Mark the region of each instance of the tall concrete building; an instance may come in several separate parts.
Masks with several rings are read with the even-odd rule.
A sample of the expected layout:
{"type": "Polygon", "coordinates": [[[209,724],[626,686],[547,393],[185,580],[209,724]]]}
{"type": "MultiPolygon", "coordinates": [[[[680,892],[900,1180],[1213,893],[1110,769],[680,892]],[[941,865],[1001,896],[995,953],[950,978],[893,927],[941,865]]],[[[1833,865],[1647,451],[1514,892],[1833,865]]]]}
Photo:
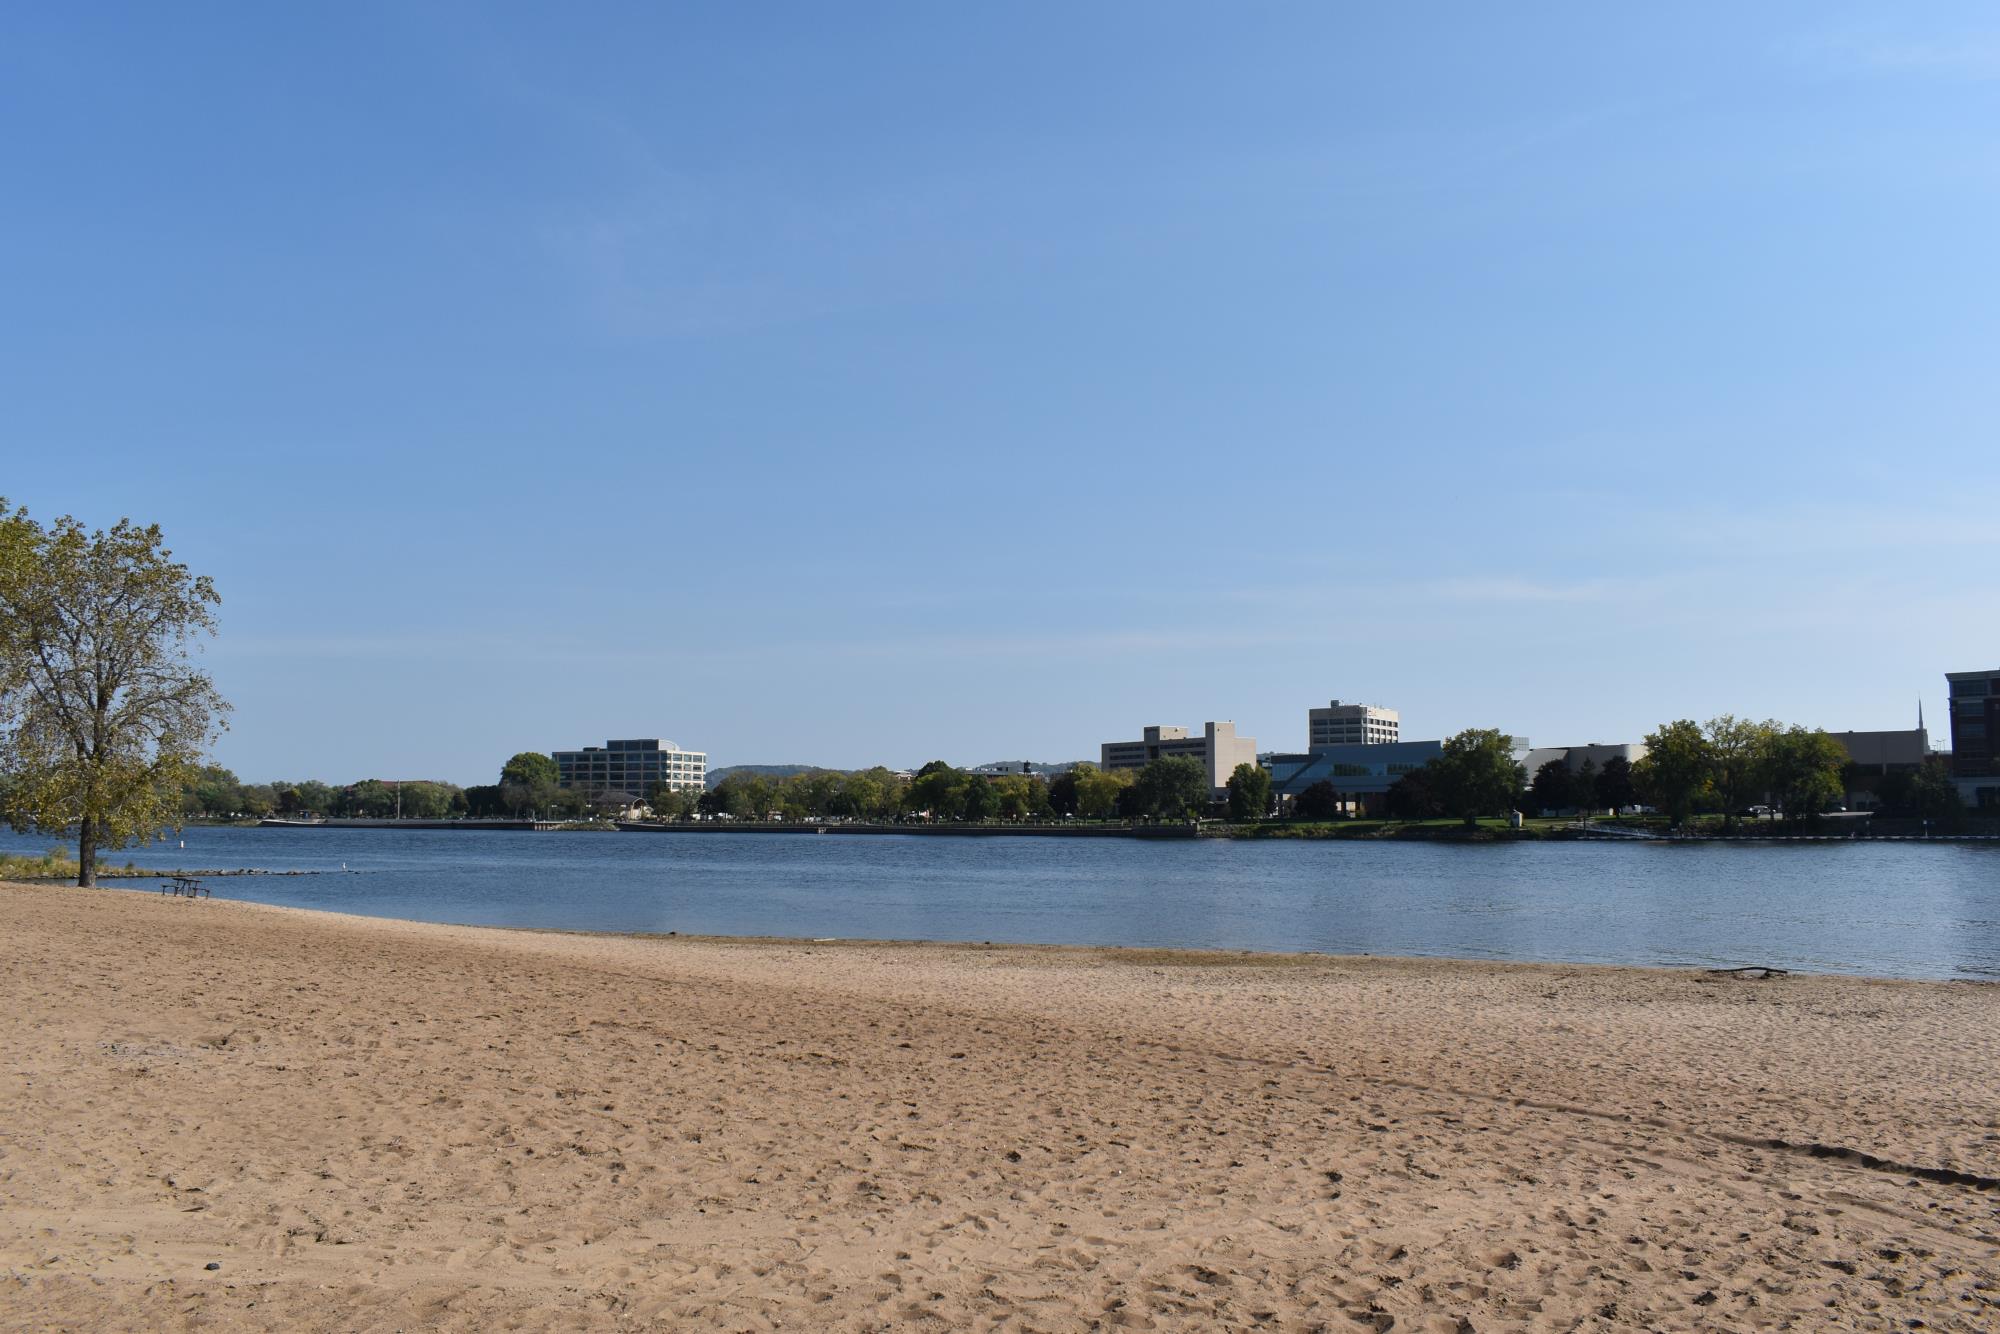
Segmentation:
{"type": "Polygon", "coordinates": [[[706,753],[683,751],[672,742],[655,739],[608,740],[605,746],[551,753],[560,772],[559,785],[565,789],[579,789],[594,797],[622,794],[634,801],[646,800],[657,785],[664,784],[671,790],[703,790],[706,782],[706,753]]]}
{"type": "Polygon", "coordinates": [[[1331,746],[1361,744],[1392,744],[1399,741],[1400,716],[1397,711],[1371,705],[1346,703],[1334,698],[1327,707],[1309,709],[1308,751],[1317,751],[1331,746]]]}
{"type": "Polygon", "coordinates": [[[1236,736],[1234,723],[1209,721],[1200,736],[1190,736],[1187,728],[1155,725],[1144,728],[1139,741],[1102,743],[1101,767],[1107,770],[1141,768],[1153,759],[1177,756],[1192,757],[1203,764],[1212,791],[1222,792],[1237,764],[1258,764],[1254,739],[1236,736]]]}
{"type": "Polygon", "coordinates": [[[2000,669],[1946,673],[1949,693],[1953,775],[1968,806],[1990,807],[2000,805],[2000,752],[1996,752],[1996,738],[2000,738],[2000,669]]]}

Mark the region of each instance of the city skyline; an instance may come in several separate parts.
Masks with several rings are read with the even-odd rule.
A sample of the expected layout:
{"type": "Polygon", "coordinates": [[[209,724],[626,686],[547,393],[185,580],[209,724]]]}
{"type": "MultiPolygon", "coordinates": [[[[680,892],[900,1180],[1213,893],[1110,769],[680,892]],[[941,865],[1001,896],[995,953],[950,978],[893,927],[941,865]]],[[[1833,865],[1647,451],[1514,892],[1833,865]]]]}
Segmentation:
{"type": "Polygon", "coordinates": [[[0,48],[0,111],[37,131],[0,145],[15,195],[1,225],[4,494],[39,517],[151,521],[224,598],[204,663],[236,710],[214,758],[248,778],[414,772],[485,783],[508,752],[657,732],[734,763],[892,764],[1080,757],[1147,724],[1228,720],[1268,749],[1296,746],[1307,702],[1382,700],[1417,738],[1493,726],[1551,744],[1633,741],[1664,720],[1729,712],[1839,730],[1909,727],[1919,697],[1941,738],[1945,673],[1994,662],[1990,607],[2000,279],[1987,257],[2000,206],[1982,125],[2000,108],[2000,21],[1983,7],[1707,6],[1616,16],[1583,4],[1437,18],[1282,6],[1224,23],[1192,5],[956,13],[893,4],[859,12],[605,9],[587,32],[554,16],[445,7],[269,11],[202,26],[164,9],[22,10],[0,48]]]}

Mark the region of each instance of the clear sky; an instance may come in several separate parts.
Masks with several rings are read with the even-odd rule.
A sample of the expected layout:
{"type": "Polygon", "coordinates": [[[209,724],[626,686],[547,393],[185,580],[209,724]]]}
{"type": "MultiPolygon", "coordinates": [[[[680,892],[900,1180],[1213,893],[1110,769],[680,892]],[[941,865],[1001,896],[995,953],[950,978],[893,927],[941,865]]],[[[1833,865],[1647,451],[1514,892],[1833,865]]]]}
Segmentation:
{"type": "Polygon", "coordinates": [[[207,662],[237,711],[217,756],[246,778],[491,777],[507,754],[657,734],[735,762],[890,763],[1081,758],[1145,725],[1232,718],[1266,750],[1303,746],[1306,708],[1335,696],[1400,707],[1406,737],[1497,725],[1545,744],[1632,740],[1664,719],[1729,711],[1842,729],[1943,723],[1942,673],[2000,664],[2000,12],[1987,5],[673,4],[369,4],[11,5],[0,34],[0,492],[40,516],[153,520],[226,599],[207,662]]]}

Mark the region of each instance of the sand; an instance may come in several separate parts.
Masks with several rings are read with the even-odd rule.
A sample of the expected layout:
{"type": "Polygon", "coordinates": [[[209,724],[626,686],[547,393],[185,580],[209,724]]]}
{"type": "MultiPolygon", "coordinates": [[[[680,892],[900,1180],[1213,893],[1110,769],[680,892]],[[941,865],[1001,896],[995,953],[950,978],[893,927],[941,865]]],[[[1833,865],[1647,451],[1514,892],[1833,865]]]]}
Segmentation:
{"type": "Polygon", "coordinates": [[[982,1329],[1252,1328],[1345,1330],[2000,1328],[2000,987],[1794,976],[1758,982],[1687,972],[1398,960],[587,936],[440,927],[104,890],[1,886],[0,1321],[11,1327],[982,1329]]]}

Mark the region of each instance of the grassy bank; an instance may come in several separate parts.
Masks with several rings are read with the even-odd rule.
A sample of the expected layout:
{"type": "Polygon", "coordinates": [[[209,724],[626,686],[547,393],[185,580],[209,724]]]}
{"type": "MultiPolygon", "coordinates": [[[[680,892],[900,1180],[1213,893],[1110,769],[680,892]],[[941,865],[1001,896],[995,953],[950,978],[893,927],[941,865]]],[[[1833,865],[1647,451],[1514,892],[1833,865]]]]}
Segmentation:
{"type": "MultiPolygon", "coordinates": [[[[78,863],[68,849],[59,846],[51,848],[39,857],[19,854],[0,854],[0,879],[16,881],[61,880],[74,881],[79,873],[78,863]]],[[[99,860],[98,874],[102,877],[154,874],[140,871],[128,860],[122,868],[110,866],[99,860]]]]}
{"type": "MultiPolygon", "coordinates": [[[[16,882],[75,882],[79,873],[78,863],[65,847],[53,847],[39,857],[19,854],[0,854],[0,880],[16,882]]],[[[157,879],[170,874],[183,874],[207,877],[275,874],[280,875],[318,874],[314,872],[271,872],[250,870],[204,869],[168,871],[159,869],[141,869],[128,859],[122,866],[108,864],[100,859],[96,873],[100,879],[157,879]]]]}

